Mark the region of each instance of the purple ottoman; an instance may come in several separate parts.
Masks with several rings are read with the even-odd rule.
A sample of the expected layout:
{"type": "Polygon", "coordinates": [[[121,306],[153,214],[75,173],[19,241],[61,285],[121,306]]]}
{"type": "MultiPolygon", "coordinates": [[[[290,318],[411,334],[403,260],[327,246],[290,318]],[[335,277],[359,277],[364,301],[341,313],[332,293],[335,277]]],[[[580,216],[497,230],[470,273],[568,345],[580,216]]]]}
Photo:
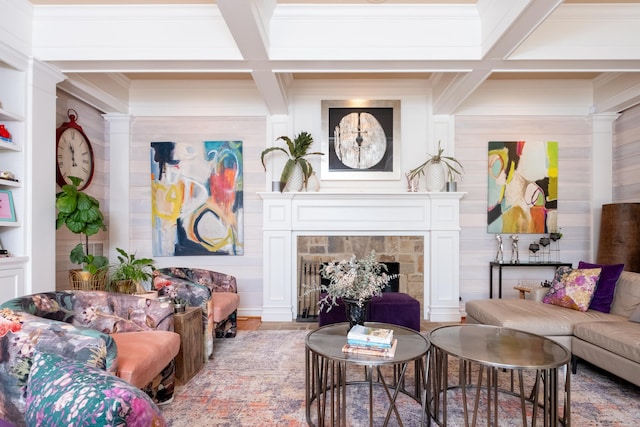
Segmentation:
{"type": "MultiPolygon", "coordinates": [[[[421,321],[419,301],[407,294],[395,292],[384,293],[380,296],[372,298],[367,317],[367,321],[380,322],[403,326],[414,330],[420,333],[420,321],[421,321]]],[[[338,306],[333,306],[328,313],[325,308],[319,311],[319,326],[324,326],[330,324],[343,322],[347,322],[345,307],[341,300],[338,300],[338,306]]],[[[322,293],[320,299],[325,295],[322,293]]]]}

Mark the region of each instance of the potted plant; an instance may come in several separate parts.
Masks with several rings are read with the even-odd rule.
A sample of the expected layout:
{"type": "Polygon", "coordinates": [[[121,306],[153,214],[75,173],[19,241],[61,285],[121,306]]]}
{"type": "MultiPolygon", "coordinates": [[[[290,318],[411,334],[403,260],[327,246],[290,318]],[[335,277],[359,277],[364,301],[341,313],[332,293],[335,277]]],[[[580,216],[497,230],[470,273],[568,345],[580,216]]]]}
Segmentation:
{"type": "MultiPolygon", "coordinates": [[[[409,171],[406,178],[410,181],[418,178],[423,175],[427,175],[427,191],[441,191],[444,187],[446,182],[455,182],[456,176],[462,176],[464,169],[462,165],[458,160],[451,156],[443,156],[444,151],[439,140],[437,154],[428,154],[427,160],[417,167],[409,171]]],[[[454,186],[448,186],[453,189],[449,191],[455,191],[454,186]]]]}
{"type": "Polygon", "coordinates": [[[108,258],[101,256],[94,256],[88,252],[88,237],[97,234],[100,230],[107,231],[104,222],[104,217],[100,209],[99,200],[77,189],[82,181],[79,177],[69,177],[72,183],[62,186],[62,191],[56,194],[56,207],[58,211],[56,222],[56,229],[66,226],[72,233],[84,235],[84,243],[79,243],[71,250],[70,259],[72,263],[82,265],[82,270],[71,270],[69,276],[72,287],[76,289],[104,289],[108,264],[108,258]]]}
{"type": "Polygon", "coordinates": [[[329,279],[328,284],[320,284],[320,291],[327,294],[318,301],[321,309],[328,305],[327,311],[338,304],[337,300],[341,299],[345,304],[350,327],[354,324],[364,324],[367,306],[372,297],[379,296],[390,281],[399,276],[395,274],[388,274],[386,265],[377,261],[373,250],[369,255],[362,259],[356,259],[354,254],[350,259],[330,262],[324,265],[320,271],[321,277],[329,279]]]}
{"type": "Polygon", "coordinates": [[[144,286],[142,284],[149,281],[152,277],[154,269],[154,260],[150,258],[136,258],[135,253],[129,253],[120,248],[115,248],[119,255],[117,256],[119,263],[111,267],[110,278],[112,287],[115,291],[123,293],[145,293],[151,289],[144,286]]]}
{"type": "Polygon", "coordinates": [[[280,151],[286,154],[288,157],[281,174],[280,181],[282,186],[290,191],[298,191],[307,185],[308,179],[313,173],[313,167],[305,157],[311,155],[322,155],[325,153],[317,152],[313,152],[309,153],[308,151],[313,142],[313,137],[309,133],[302,131],[292,140],[287,136],[282,136],[276,139],[286,141],[287,149],[275,146],[263,150],[261,154],[261,159],[263,166],[266,172],[265,156],[274,151],[280,151]],[[293,179],[299,172],[301,178],[293,179]]]}
{"type": "Polygon", "coordinates": [[[177,297],[176,297],[172,300],[174,308],[174,313],[184,313],[189,304],[187,300],[183,298],[177,297]]]}

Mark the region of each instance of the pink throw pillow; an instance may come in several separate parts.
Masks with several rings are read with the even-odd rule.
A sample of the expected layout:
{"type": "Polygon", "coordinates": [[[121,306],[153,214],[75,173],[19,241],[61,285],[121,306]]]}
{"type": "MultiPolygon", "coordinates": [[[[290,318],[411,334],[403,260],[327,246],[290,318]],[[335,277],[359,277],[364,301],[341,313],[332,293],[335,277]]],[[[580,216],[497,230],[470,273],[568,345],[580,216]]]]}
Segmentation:
{"type": "Polygon", "coordinates": [[[595,292],[599,277],[601,273],[601,268],[583,269],[573,269],[569,267],[559,267],[556,271],[554,279],[551,287],[546,295],[543,299],[543,303],[556,305],[584,312],[588,310],[590,304],[595,292]]]}

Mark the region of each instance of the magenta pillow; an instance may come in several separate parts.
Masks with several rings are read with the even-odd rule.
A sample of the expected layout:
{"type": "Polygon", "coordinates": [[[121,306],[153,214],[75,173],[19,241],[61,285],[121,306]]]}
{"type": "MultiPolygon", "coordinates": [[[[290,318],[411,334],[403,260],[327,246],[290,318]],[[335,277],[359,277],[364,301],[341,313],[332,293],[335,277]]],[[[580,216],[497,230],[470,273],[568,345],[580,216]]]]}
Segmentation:
{"type": "Polygon", "coordinates": [[[591,309],[605,313],[609,313],[612,302],[614,297],[615,287],[620,275],[624,268],[624,264],[605,265],[593,264],[581,261],[577,264],[579,269],[598,268],[602,269],[595,292],[594,296],[589,307],[591,309]]]}
{"type": "Polygon", "coordinates": [[[556,271],[552,285],[548,292],[543,299],[543,303],[550,304],[572,309],[583,312],[588,310],[591,301],[601,272],[601,268],[589,269],[573,269],[569,267],[559,267],[556,271]]]}

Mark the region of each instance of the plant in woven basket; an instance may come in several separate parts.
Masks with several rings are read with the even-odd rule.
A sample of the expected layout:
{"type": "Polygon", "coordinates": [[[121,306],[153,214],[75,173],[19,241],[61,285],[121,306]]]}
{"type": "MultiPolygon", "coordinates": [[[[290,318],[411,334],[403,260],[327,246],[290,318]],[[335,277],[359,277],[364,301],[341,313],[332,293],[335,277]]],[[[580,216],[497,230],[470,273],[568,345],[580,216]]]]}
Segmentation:
{"type": "Polygon", "coordinates": [[[329,279],[328,284],[320,285],[320,291],[327,294],[319,302],[321,309],[328,305],[327,312],[334,306],[338,306],[337,299],[345,299],[354,300],[358,306],[362,307],[372,297],[381,295],[384,288],[388,285],[389,281],[397,277],[397,274],[388,274],[386,264],[377,262],[374,250],[366,257],[358,260],[353,254],[350,259],[330,262],[324,265],[320,271],[321,277],[329,279]]]}
{"type": "Polygon", "coordinates": [[[70,176],[71,184],[64,185],[61,192],[56,194],[56,207],[58,211],[56,222],[56,229],[66,226],[72,233],[84,235],[84,243],[79,243],[71,250],[70,259],[72,263],[83,265],[83,271],[95,274],[109,266],[108,257],[93,255],[88,253],[88,238],[101,230],[106,231],[103,214],[100,209],[100,202],[93,197],[79,190],[78,187],[82,181],[80,178],[70,176]]]}
{"type": "Polygon", "coordinates": [[[121,284],[121,286],[132,287],[124,289],[125,293],[132,293],[141,290],[150,291],[150,280],[155,269],[154,260],[150,258],[136,258],[135,253],[129,253],[120,248],[115,248],[119,255],[117,256],[119,263],[111,266],[110,278],[113,285],[114,282],[128,281],[128,284],[121,284]],[[140,287],[143,289],[138,289],[140,287]]]}

